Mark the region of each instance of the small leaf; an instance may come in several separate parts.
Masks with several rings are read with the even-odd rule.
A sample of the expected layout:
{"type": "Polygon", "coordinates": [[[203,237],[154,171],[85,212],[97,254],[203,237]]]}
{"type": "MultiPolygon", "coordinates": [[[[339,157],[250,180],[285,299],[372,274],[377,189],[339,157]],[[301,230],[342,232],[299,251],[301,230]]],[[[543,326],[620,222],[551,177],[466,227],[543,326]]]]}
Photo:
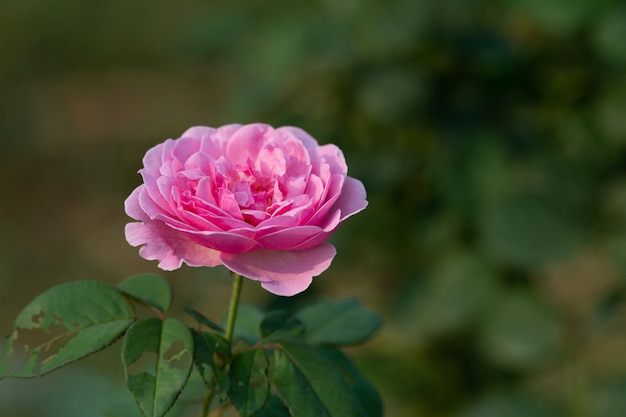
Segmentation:
{"type": "Polygon", "coordinates": [[[13,334],[9,337],[3,351],[0,366],[0,377],[30,377],[39,376],[105,348],[112,343],[132,324],[134,313],[132,306],[120,291],[104,283],[95,281],[76,281],[59,285],[49,289],[35,298],[20,312],[15,321],[13,334]],[[35,346],[30,348],[27,343],[35,346]]]}
{"type": "Polygon", "coordinates": [[[243,352],[235,357],[230,366],[230,373],[231,385],[229,396],[231,401],[243,417],[248,417],[253,415],[262,408],[268,398],[269,392],[269,386],[266,374],[267,361],[264,351],[260,349],[256,349],[243,352]]]}
{"type": "Polygon", "coordinates": [[[230,386],[230,378],[225,368],[230,359],[230,346],[224,337],[216,333],[204,332],[200,332],[192,330],[195,348],[194,353],[194,362],[198,370],[208,389],[214,390],[221,398],[224,398],[230,386]]]}
{"type": "Polygon", "coordinates": [[[283,402],[287,406],[294,417],[365,417],[366,415],[353,391],[344,377],[333,363],[315,348],[304,344],[288,342],[283,342],[280,348],[274,349],[274,371],[271,377],[274,388],[283,402]]]}
{"type": "Polygon", "coordinates": [[[355,299],[328,300],[321,301],[306,307],[299,311],[295,316],[304,323],[306,329],[305,338],[311,343],[323,345],[351,345],[363,342],[373,335],[381,325],[381,318],[374,312],[364,307],[355,299]]]}
{"type": "Polygon", "coordinates": [[[146,273],[128,278],[117,286],[118,288],[132,297],[163,312],[167,311],[171,305],[173,296],[171,288],[168,282],[160,275],[150,273],[146,273]]]}
{"type": "Polygon", "coordinates": [[[218,332],[223,333],[225,332],[225,329],[221,326],[214,322],[209,319],[201,313],[189,307],[184,307],[184,311],[190,316],[198,323],[218,332]]]}
{"type": "Polygon", "coordinates": [[[191,370],[194,346],[192,336],[188,328],[178,320],[169,318],[164,321],[153,317],[139,320],[130,328],[124,338],[122,357],[126,376],[126,383],[133,394],[143,415],[147,417],[161,417],[170,409],[186,384],[191,370]]]}
{"type": "Polygon", "coordinates": [[[319,350],[337,366],[353,389],[364,410],[367,417],[383,417],[383,405],[381,397],[374,386],[361,373],[348,357],[345,356],[342,352],[337,349],[328,348],[319,350]]]}
{"type": "Polygon", "coordinates": [[[277,310],[269,313],[264,317],[260,324],[260,332],[265,341],[278,341],[298,338],[303,334],[305,329],[304,325],[301,321],[285,311],[277,310]]]}

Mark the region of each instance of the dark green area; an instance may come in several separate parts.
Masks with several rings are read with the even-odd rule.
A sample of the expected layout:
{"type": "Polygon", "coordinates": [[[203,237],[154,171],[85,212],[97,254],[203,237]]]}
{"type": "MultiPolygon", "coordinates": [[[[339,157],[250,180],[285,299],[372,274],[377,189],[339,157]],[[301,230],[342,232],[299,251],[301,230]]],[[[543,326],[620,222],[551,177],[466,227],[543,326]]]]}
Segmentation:
{"type": "MultiPolygon", "coordinates": [[[[275,125],[299,125],[323,143],[333,142],[343,149],[352,175],[364,181],[371,206],[345,224],[333,239],[339,252],[332,266],[304,295],[285,300],[268,296],[251,281],[244,285],[244,300],[284,308],[323,296],[353,295],[385,317],[381,333],[364,347],[354,351],[360,369],[381,391],[388,416],[621,416],[626,389],[626,339],[624,335],[624,282],[626,259],[626,7],[616,0],[484,0],[260,2],[111,0],[106,2],[22,0],[0,2],[0,277],[1,332],[10,334],[12,321],[32,297],[57,283],[87,278],[118,284],[123,278],[156,268],[123,241],[123,200],[140,181],[136,173],[146,149],[197,124],[215,125],[261,121],[275,125]]],[[[178,300],[212,318],[225,308],[230,281],[224,271],[184,269],[168,274],[178,300]]],[[[0,381],[0,413],[19,417],[86,414],[87,408],[71,412],[71,395],[53,397],[57,404],[38,410],[34,401],[19,402],[7,380],[0,381]]],[[[121,369],[101,366],[100,373],[117,375],[121,369]]]]}

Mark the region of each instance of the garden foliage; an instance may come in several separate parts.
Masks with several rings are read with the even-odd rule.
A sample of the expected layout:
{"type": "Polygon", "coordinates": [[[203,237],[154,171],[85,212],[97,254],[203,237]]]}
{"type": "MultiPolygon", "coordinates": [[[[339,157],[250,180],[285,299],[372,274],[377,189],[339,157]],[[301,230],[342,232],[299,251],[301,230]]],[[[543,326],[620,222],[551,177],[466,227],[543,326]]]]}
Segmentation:
{"type": "Polygon", "coordinates": [[[32,377],[41,376],[107,347],[122,335],[122,358],[128,387],[134,396],[141,414],[146,417],[164,417],[177,400],[188,381],[193,368],[198,372],[210,394],[218,398],[221,408],[232,404],[242,416],[382,417],[382,403],[375,389],[340,351],[339,347],[363,342],[379,329],[379,316],[353,299],[319,301],[293,314],[279,310],[264,313],[254,308],[241,309],[240,316],[250,312],[250,317],[239,317],[249,330],[246,334],[235,330],[234,346],[226,339],[222,328],[194,310],[187,310],[194,323],[190,327],[178,319],[165,317],[172,298],[170,287],[164,279],[154,273],[132,277],[115,287],[95,281],[78,281],[62,284],[45,291],[26,306],[15,321],[14,330],[4,347],[0,364],[0,377],[32,377]],[[155,316],[137,318],[133,305],[137,301],[154,309],[155,316]]]}

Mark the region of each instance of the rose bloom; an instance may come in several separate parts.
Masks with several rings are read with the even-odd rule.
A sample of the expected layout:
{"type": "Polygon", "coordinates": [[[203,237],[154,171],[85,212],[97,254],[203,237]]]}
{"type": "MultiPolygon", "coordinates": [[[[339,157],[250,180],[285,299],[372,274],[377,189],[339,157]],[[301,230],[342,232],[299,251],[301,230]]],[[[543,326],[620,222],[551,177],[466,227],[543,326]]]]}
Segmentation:
{"type": "Polygon", "coordinates": [[[295,127],[274,128],[268,125],[256,123],[245,125],[234,124],[216,128],[200,126],[190,128],[177,139],[170,139],[148,150],[143,160],[144,167],[139,171],[144,181],[125,201],[126,214],[138,221],[125,225],[126,240],[133,246],[143,245],[139,252],[144,259],[158,260],[160,269],[171,270],[179,268],[183,262],[194,267],[223,265],[233,272],[260,282],[263,288],[275,294],[288,296],[303,292],[311,283],[313,278],[327,269],[336,253],[335,248],[326,242],[344,220],[367,207],[365,188],[361,182],[348,176],[346,163],[340,149],[331,144],[321,146],[307,132],[295,127]]]}

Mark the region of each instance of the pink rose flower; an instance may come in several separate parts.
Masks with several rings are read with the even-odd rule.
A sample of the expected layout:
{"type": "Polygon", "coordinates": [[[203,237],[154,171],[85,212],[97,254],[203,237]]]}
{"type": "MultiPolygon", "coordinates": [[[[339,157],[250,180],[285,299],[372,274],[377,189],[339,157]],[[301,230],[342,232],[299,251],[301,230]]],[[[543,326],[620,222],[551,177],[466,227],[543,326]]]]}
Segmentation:
{"type": "Polygon", "coordinates": [[[194,267],[223,265],[233,272],[260,282],[265,289],[275,294],[290,296],[304,291],[315,277],[328,268],[337,251],[331,244],[325,243],[343,221],[367,206],[365,189],[361,182],[347,175],[347,168],[342,152],[332,144],[320,146],[307,132],[295,127],[273,127],[259,123],[246,125],[228,125],[217,128],[199,126],[190,128],[179,139],[169,139],[149,150],[143,160],[144,168],[139,171],[144,182],[134,190],[125,202],[126,213],[137,221],[125,225],[126,240],[133,246],[143,245],[139,252],[144,259],[158,260],[160,269],[171,270],[179,268],[183,262],[194,267]]]}

